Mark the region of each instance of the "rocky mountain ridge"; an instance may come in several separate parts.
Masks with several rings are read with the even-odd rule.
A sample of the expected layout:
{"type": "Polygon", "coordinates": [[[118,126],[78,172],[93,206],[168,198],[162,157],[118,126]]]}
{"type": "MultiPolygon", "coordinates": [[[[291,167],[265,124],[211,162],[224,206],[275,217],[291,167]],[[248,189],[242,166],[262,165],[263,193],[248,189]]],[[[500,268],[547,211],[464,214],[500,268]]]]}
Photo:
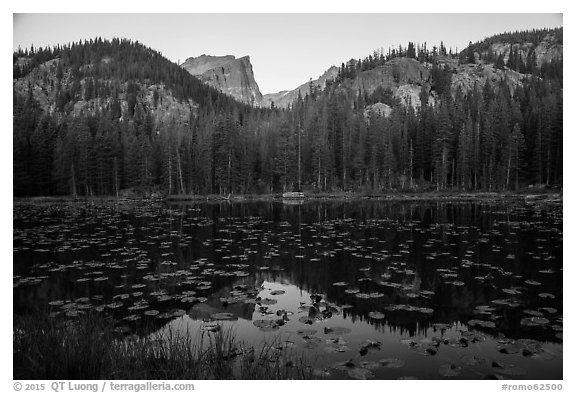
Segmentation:
{"type": "Polygon", "coordinates": [[[218,56],[202,55],[196,58],[192,57],[188,58],[181,66],[191,74],[197,77],[204,82],[226,94],[230,95],[239,101],[256,106],[262,106],[263,98],[255,78],[251,62],[249,56],[245,56],[237,59],[234,55],[218,56]]]}
{"type": "Polygon", "coordinates": [[[316,79],[302,84],[293,90],[288,90],[264,95],[263,106],[269,107],[273,105],[280,108],[286,108],[297,99],[299,94],[303,97],[310,93],[310,87],[313,86],[321,90],[325,88],[327,82],[335,79],[338,74],[338,67],[332,66],[316,79]]]}
{"type": "MultiPolygon", "coordinates": [[[[518,38],[513,35],[509,37],[504,34],[488,38],[472,46],[476,59],[475,64],[467,64],[445,55],[435,55],[435,62],[450,69],[453,74],[451,88],[453,94],[459,89],[466,93],[475,86],[482,86],[488,81],[495,84],[500,81],[507,80],[512,88],[518,86],[526,75],[507,67],[495,67],[492,61],[486,61],[487,58],[502,55],[505,64],[512,54],[517,54],[523,62],[527,62],[529,56],[533,56],[537,67],[556,59],[562,59],[562,29],[555,29],[544,35],[527,32],[532,38],[539,37],[540,42],[506,42],[518,38]]],[[[182,64],[183,68],[203,81],[240,101],[260,107],[288,108],[300,96],[305,97],[313,86],[321,90],[325,88],[326,82],[335,80],[339,73],[339,67],[333,66],[318,78],[304,83],[292,90],[288,90],[262,95],[259,90],[248,55],[238,59],[231,55],[221,56],[202,55],[196,58],[191,57],[182,64]]],[[[419,98],[423,88],[430,92],[430,102],[434,105],[435,93],[431,88],[432,82],[431,72],[433,65],[428,62],[424,62],[400,55],[377,67],[358,73],[351,83],[345,82],[346,88],[371,94],[378,88],[390,89],[402,104],[418,108],[421,104],[419,98]]]]}
{"type": "MultiPolygon", "coordinates": [[[[502,55],[504,63],[507,63],[512,53],[526,63],[531,55],[539,67],[555,60],[562,59],[562,38],[558,32],[539,35],[541,42],[515,42],[505,38],[501,40],[487,38],[485,42],[473,44],[475,61],[466,63],[460,58],[437,54],[434,58],[435,65],[451,72],[450,89],[453,95],[460,89],[464,94],[475,88],[481,88],[488,82],[496,87],[505,79],[511,90],[520,85],[528,75],[505,66],[499,66],[487,59],[502,55]]],[[[305,97],[313,86],[320,90],[324,89],[329,81],[334,81],[339,77],[340,67],[333,66],[316,79],[302,84],[295,89],[265,95],[261,95],[248,55],[237,59],[234,55],[218,56],[203,55],[188,58],[180,67],[207,84],[239,101],[258,107],[271,107],[286,108],[300,96],[305,97]]],[[[337,84],[355,94],[359,92],[369,95],[379,88],[390,89],[393,95],[402,105],[410,105],[416,110],[421,104],[419,99],[423,89],[427,90],[430,103],[434,105],[437,96],[432,73],[434,65],[430,62],[399,55],[373,68],[358,71],[353,78],[345,78],[337,84]]],[[[68,68],[60,78],[55,77],[60,60],[56,58],[36,66],[29,74],[14,80],[14,90],[22,95],[31,88],[34,97],[49,114],[57,109],[60,91],[68,91],[76,85],[75,91],[84,91],[89,78],[73,79],[68,68]]],[[[173,117],[185,122],[197,107],[197,103],[175,97],[172,90],[161,83],[149,83],[139,80],[137,92],[139,102],[160,119],[173,117]]],[[[66,112],[76,114],[110,107],[112,99],[109,93],[87,98],[85,93],[72,97],[66,112]]],[[[128,109],[128,81],[117,81],[115,91],[123,113],[128,109]]],[[[107,66],[116,61],[105,56],[96,63],[83,65],[84,70],[107,66]]],[[[15,66],[26,67],[31,59],[15,57],[15,66]]],[[[99,83],[98,78],[90,83],[99,83]]]]}

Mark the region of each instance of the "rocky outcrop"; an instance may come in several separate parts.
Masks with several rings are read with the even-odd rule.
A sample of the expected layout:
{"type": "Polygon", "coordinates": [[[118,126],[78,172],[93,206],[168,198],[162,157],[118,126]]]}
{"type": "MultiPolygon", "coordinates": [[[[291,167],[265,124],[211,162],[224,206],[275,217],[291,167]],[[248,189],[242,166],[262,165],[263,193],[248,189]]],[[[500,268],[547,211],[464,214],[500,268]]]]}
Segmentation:
{"type": "Polygon", "coordinates": [[[214,56],[202,55],[196,58],[188,58],[181,66],[191,74],[196,76],[204,82],[242,102],[257,106],[262,106],[263,97],[255,80],[250,58],[247,56],[236,59],[233,55],[221,56],[214,56]]]}
{"type": "Polygon", "coordinates": [[[371,95],[378,87],[390,88],[394,93],[399,86],[408,85],[421,86],[430,80],[430,71],[425,65],[412,58],[403,58],[395,58],[389,61],[385,64],[369,70],[362,72],[354,79],[352,88],[357,91],[361,91],[371,95]]]}
{"type": "MultiPolygon", "coordinates": [[[[411,106],[415,109],[419,108],[421,105],[420,95],[423,87],[419,85],[411,84],[406,84],[398,87],[394,93],[395,97],[399,99],[401,103],[405,106],[411,106]]],[[[433,105],[434,103],[434,96],[429,96],[429,103],[433,105]]]]}
{"type": "Polygon", "coordinates": [[[522,84],[522,81],[527,75],[508,69],[502,70],[497,68],[492,64],[464,64],[457,67],[452,76],[451,90],[454,95],[459,88],[465,94],[475,88],[480,89],[484,87],[487,82],[497,88],[499,84],[502,80],[506,80],[508,86],[511,90],[515,90],[518,86],[522,84]]]}
{"type": "Polygon", "coordinates": [[[511,51],[517,51],[523,61],[526,62],[530,51],[533,50],[535,54],[537,67],[541,67],[543,63],[547,63],[555,59],[561,59],[563,55],[563,46],[554,34],[547,34],[542,41],[538,43],[529,42],[509,44],[500,42],[492,43],[488,50],[484,51],[482,55],[487,55],[489,51],[493,52],[496,56],[503,55],[503,59],[505,63],[508,61],[511,51]]]}
{"type": "MultiPolygon", "coordinates": [[[[389,88],[404,106],[411,105],[415,110],[421,106],[420,97],[422,89],[429,89],[433,84],[430,73],[432,65],[427,63],[423,64],[413,59],[405,58],[396,58],[383,65],[367,71],[361,72],[353,81],[349,82],[347,87],[352,89],[370,94],[375,91],[378,87],[389,88]]],[[[473,64],[459,64],[458,60],[440,56],[437,60],[440,67],[446,67],[452,71],[451,84],[451,91],[454,96],[458,90],[465,94],[476,88],[481,90],[487,82],[497,89],[501,81],[505,80],[512,93],[522,82],[527,75],[508,69],[500,70],[492,64],[479,63],[473,64]]],[[[428,102],[434,106],[436,99],[436,94],[433,89],[429,93],[428,102]]]]}
{"type": "MultiPolygon", "coordinates": [[[[23,78],[14,79],[13,87],[16,94],[27,95],[30,88],[34,98],[46,113],[52,114],[56,111],[58,88],[59,84],[61,90],[69,90],[74,81],[69,70],[65,68],[61,80],[57,79],[56,72],[60,59],[53,59],[38,66],[23,78]]],[[[144,111],[151,114],[157,122],[164,122],[175,121],[181,124],[188,122],[191,114],[196,112],[198,105],[191,100],[183,101],[176,98],[170,89],[162,84],[156,84],[136,83],[137,89],[137,101],[144,111]]],[[[65,112],[73,116],[94,114],[111,107],[113,99],[111,95],[95,97],[88,99],[84,95],[87,79],[83,78],[78,81],[80,93],[78,97],[66,105],[65,112]]],[[[128,82],[116,84],[118,88],[118,100],[123,118],[128,111],[128,82]]],[[[98,80],[102,84],[106,80],[98,80]]]]}
{"type": "Polygon", "coordinates": [[[301,85],[294,90],[282,91],[277,93],[267,94],[264,95],[263,106],[270,107],[273,103],[275,107],[286,108],[296,100],[299,94],[303,97],[310,93],[310,87],[311,85],[321,90],[325,88],[327,81],[335,79],[338,73],[338,67],[332,66],[319,77],[318,79],[310,81],[301,85]]]}
{"type": "Polygon", "coordinates": [[[553,59],[561,59],[563,56],[563,45],[558,42],[557,37],[549,33],[540,44],[535,48],[536,60],[538,66],[540,67],[544,62],[549,62],[553,59]]]}
{"type": "Polygon", "coordinates": [[[369,70],[359,73],[355,79],[346,86],[356,92],[361,91],[369,95],[373,93],[376,89],[380,87],[391,90],[396,98],[398,98],[403,105],[410,105],[415,109],[421,106],[420,97],[422,87],[427,89],[430,82],[430,71],[428,66],[419,62],[411,58],[399,57],[391,60],[385,64],[369,70]]]}
{"type": "Polygon", "coordinates": [[[371,105],[370,105],[365,108],[363,113],[366,120],[369,120],[370,116],[373,115],[382,116],[386,118],[389,117],[392,112],[392,108],[388,105],[383,103],[376,103],[371,105]]]}

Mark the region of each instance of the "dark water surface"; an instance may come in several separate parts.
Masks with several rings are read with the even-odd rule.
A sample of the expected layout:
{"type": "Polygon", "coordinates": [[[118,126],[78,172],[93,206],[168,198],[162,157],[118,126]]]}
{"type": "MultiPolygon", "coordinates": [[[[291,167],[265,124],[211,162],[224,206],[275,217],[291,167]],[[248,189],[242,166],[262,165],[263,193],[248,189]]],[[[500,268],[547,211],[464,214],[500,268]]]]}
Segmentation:
{"type": "Polygon", "coordinates": [[[74,318],[90,310],[115,317],[119,332],[142,336],[175,333],[193,335],[206,334],[218,324],[250,346],[273,342],[279,351],[301,354],[314,365],[316,375],[331,378],[494,378],[561,379],[563,354],[562,219],[562,203],[488,202],[386,202],[374,200],[314,201],[295,206],[276,202],[166,204],[161,202],[109,202],[38,204],[14,203],[14,314],[23,314],[46,306],[55,318],[74,318]]]}

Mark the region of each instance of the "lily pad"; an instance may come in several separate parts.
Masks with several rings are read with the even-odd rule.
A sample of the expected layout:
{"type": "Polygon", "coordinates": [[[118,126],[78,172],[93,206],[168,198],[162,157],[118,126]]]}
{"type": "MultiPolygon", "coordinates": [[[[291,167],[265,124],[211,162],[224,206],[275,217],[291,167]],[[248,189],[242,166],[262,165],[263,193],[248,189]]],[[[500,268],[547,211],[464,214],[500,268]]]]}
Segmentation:
{"type": "Polygon", "coordinates": [[[514,295],[519,295],[522,293],[516,289],[512,288],[505,288],[501,290],[507,294],[514,295]]]}
{"type": "Polygon", "coordinates": [[[298,319],[300,323],[311,325],[317,322],[320,322],[318,321],[320,320],[315,317],[305,316],[303,316],[298,319]]]}
{"type": "Polygon", "coordinates": [[[400,368],[404,366],[405,362],[402,360],[395,358],[388,358],[384,359],[378,360],[383,367],[390,368],[400,368]]]}
{"type": "Polygon", "coordinates": [[[520,367],[513,364],[508,364],[500,362],[493,361],[491,367],[494,372],[506,375],[515,376],[525,375],[526,374],[526,370],[520,367]]]}
{"type": "Polygon", "coordinates": [[[361,368],[370,369],[368,370],[373,370],[378,368],[381,367],[381,363],[373,361],[361,361],[359,364],[361,368]]]}
{"type": "Polygon", "coordinates": [[[220,313],[215,313],[210,315],[210,318],[214,320],[234,320],[238,318],[233,314],[224,312],[220,313]]]}
{"type": "Polygon", "coordinates": [[[269,319],[267,320],[257,320],[253,321],[254,326],[258,327],[261,331],[270,331],[279,329],[279,325],[277,320],[273,320],[269,319]]]}
{"type": "Polygon", "coordinates": [[[272,305],[277,303],[278,301],[274,299],[265,298],[263,299],[257,300],[257,304],[258,303],[262,305],[272,305]]]}
{"type": "Polygon", "coordinates": [[[494,322],[493,321],[475,320],[470,320],[469,322],[468,320],[468,325],[473,327],[476,326],[480,326],[486,328],[495,328],[496,326],[494,322]]]}
{"type": "Polygon", "coordinates": [[[351,333],[351,329],[344,327],[324,327],[324,334],[331,335],[339,336],[351,333]]]}
{"type": "Polygon", "coordinates": [[[556,297],[555,295],[548,293],[540,293],[537,295],[541,298],[555,299],[556,297]]]}
{"type": "Polygon", "coordinates": [[[462,356],[460,360],[464,364],[468,366],[483,366],[487,364],[488,364],[488,359],[487,359],[483,357],[471,354],[467,354],[467,355],[462,356]]]}
{"type": "Polygon", "coordinates": [[[370,370],[366,368],[359,367],[355,367],[348,370],[348,374],[351,378],[363,380],[375,378],[375,377],[374,373],[370,370]]]}
{"type": "Polygon", "coordinates": [[[345,345],[348,343],[340,337],[335,337],[337,338],[332,338],[326,339],[326,343],[328,344],[345,345]]]}
{"type": "Polygon", "coordinates": [[[340,345],[336,346],[328,346],[323,349],[328,353],[340,353],[349,351],[351,349],[346,345],[340,345]]]}
{"type": "Polygon", "coordinates": [[[543,307],[538,309],[546,312],[550,314],[554,314],[558,312],[559,311],[555,308],[549,307],[543,307]]]}
{"type": "Polygon", "coordinates": [[[453,377],[457,376],[461,373],[462,369],[461,367],[453,364],[443,364],[445,365],[441,365],[438,371],[439,374],[445,377],[453,377]]]}
{"type": "Polygon", "coordinates": [[[345,361],[334,364],[332,367],[333,368],[337,370],[341,370],[346,371],[357,367],[353,360],[351,359],[346,361],[345,361]]]}
{"type": "Polygon", "coordinates": [[[368,316],[371,318],[376,320],[380,320],[385,319],[385,315],[382,313],[373,311],[368,314],[368,316]]]}
{"type": "Polygon", "coordinates": [[[365,356],[368,352],[373,351],[379,351],[381,348],[382,343],[380,341],[376,341],[368,339],[366,339],[366,340],[362,342],[360,347],[359,352],[361,356],[365,356]]]}
{"type": "Polygon", "coordinates": [[[536,317],[543,317],[544,314],[543,313],[539,311],[526,309],[527,310],[523,310],[523,313],[536,317]]]}
{"type": "Polygon", "coordinates": [[[302,336],[302,340],[304,341],[304,348],[309,349],[315,349],[322,343],[322,339],[318,337],[314,336],[302,336]]]}
{"type": "Polygon", "coordinates": [[[325,369],[314,369],[312,373],[314,377],[319,378],[327,378],[331,377],[331,373],[327,370],[325,369]]]}
{"type": "Polygon", "coordinates": [[[486,336],[479,332],[473,331],[464,331],[462,332],[461,333],[462,337],[466,339],[467,341],[471,343],[482,342],[486,340],[486,336]]]}
{"type": "Polygon", "coordinates": [[[433,356],[437,354],[438,350],[437,346],[431,345],[427,345],[417,344],[415,345],[410,347],[413,351],[421,355],[426,356],[433,356]]]}
{"type": "Polygon", "coordinates": [[[563,334],[564,333],[560,332],[556,334],[555,337],[560,340],[563,340],[563,334]]]}
{"type": "Polygon", "coordinates": [[[523,348],[523,346],[518,344],[514,342],[510,342],[512,343],[501,344],[497,346],[497,348],[500,353],[507,354],[516,354],[521,352],[523,348]]]}
{"type": "Polygon", "coordinates": [[[527,349],[521,352],[523,356],[528,357],[531,359],[538,360],[551,360],[557,357],[555,354],[549,350],[545,349],[540,349],[539,351],[533,352],[532,352],[527,349]]]}
{"type": "Polygon", "coordinates": [[[524,318],[520,321],[520,325],[528,327],[533,327],[542,326],[548,324],[550,321],[548,319],[541,317],[530,317],[528,318],[524,318]]]}
{"type": "Polygon", "coordinates": [[[313,329],[301,329],[296,332],[299,335],[304,336],[311,336],[315,334],[316,334],[317,330],[313,329]]]}
{"type": "Polygon", "coordinates": [[[526,280],[525,283],[529,285],[536,286],[540,286],[541,284],[540,282],[533,280],[526,280]]]}
{"type": "Polygon", "coordinates": [[[210,332],[217,332],[221,330],[221,326],[218,324],[207,324],[202,327],[202,330],[210,332]]]}

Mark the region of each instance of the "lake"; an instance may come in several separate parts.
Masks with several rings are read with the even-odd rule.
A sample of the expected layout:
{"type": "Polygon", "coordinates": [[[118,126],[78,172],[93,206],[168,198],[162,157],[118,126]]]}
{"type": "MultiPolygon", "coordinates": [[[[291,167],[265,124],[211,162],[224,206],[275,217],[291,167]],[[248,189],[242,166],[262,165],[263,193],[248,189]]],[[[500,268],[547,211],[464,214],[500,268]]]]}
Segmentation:
{"type": "Polygon", "coordinates": [[[307,201],[301,204],[273,201],[219,203],[107,202],[14,203],[13,222],[14,315],[44,310],[54,318],[75,319],[90,311],[113,317],[121,337],[146,336],[162,337],[174,333],[202,338],[216,329],[230,330],[247,345],[258,347],[271,342],[278,350],[296,353],[312,365],[315,376],[323,378],[432,379],[562,379],[563,349],[563,316],[562,203],[523,200],[399,202],[366,199],[307,201]]]}

